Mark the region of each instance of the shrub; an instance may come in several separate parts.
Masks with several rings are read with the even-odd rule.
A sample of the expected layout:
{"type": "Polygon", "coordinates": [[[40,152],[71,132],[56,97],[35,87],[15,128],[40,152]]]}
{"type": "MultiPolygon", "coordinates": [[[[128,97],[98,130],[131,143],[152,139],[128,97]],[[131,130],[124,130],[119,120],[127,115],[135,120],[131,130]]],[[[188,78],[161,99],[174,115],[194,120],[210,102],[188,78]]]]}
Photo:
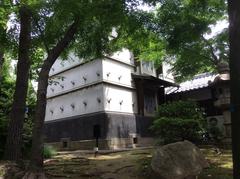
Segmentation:
{"type": "Polygon", "coordinates": [[[57,154],[57,151],[51,146],[46,145],[45,147],[44,145],[44,149],[43,154],[45,159],[51,158],[57,154]]]}
{"type": "Polygon", "coordinates": [[[201,137],[201,136],[203,129],[203,118],[202,113],[200,109],[197,105],[196,103],[189,101],[175,101],[177,102],[167,103],[160,106],[159,107],[157,111],[156,117],[151,128],[155,133],[157,135],[163,140],[164,144],[184,140],[188,140],[194,142],[198,141],[201,137]]]}

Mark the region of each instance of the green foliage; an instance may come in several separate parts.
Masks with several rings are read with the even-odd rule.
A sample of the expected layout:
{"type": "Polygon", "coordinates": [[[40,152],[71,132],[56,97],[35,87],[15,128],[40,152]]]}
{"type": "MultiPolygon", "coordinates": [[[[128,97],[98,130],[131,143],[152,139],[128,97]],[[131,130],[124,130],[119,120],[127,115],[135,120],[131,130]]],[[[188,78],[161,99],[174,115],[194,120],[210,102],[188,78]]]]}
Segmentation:
{"type": "Polygon", "coordinates": [[[209,25],[214,24],[219,20],[223,19],[226,12],[226,7],[225,0],[204,0],[200,1],[196,0],[163,0],[161,5],[157,11],[157,18],[159,26],[158,28],[162,34],[166,37],[168,44],[170,48],[178,48],[185,45],[186,42],[190,43],[197,40],[205,33],[211,31],[209,25]]]}
{"type": "Polygon", "coordinates": [[[163,60],[166,55],[165,48],[166,48],[166,44],[162,37],[158,36],[158,34],[154,33],[152,29],[153,29],[154,24],[153,19],[154,21],[154,13],[150,12],[143,11],[139,11],[131,14],[130,15],[126,21],[125,25],[120,26],[117,30],[118,35],[116,39],[113,40],[114,44],[112,44],[112,48],[118,49],[123,47],[127,48],[133,52],[135,59],[140,60],[150,61],[154,61],[156,66],[162,65],[161,64],[163,60]]]}
{"type": "Polygon", "coordinates": [[[173,57],[175,60],[171,62],[173,66],[173,71],[179,81],[189,78],[198,73],[207,72],[212,72],[217,70],[217,65],[222,61],[228,61],[228,54],[229,50],[228,39],[228,32],[225,28],[223,31],[206,38],[206,34],[211,33],[211,27],[215,25],[218,22],[227,19],[226,14],[227,9],[225,0],[205,0],[201,1],[191,0],[162,0],[160,6],[157,10],[155,21],[155,32],[166,41],[166,50],[168,55],[173,57]]]}
{"type": "Polygon", "coordinates": [[[217,65],[223,61],[228,61],[229,46],[228,43],[228,33],[227,29],[223,29],[220,33],[210,36],[206,39],[206,35],[211,33],[211,28],[218,22],[227,19],[226,14],[226,4],[224,0],[197,1],[195,0],[161,0],[159,6],[156,6],[155,11],[149,12],[142,11],[132,14],[132,18],[128,19],[128,25],[119,28],[119,35],[117,39],[117,44],[122,47],[126,47],[133,51],[135,56],[137,59],[154,61],[157,66],[161,65],[162,61],[166,61],[173,66],[172,70],[175,76],[177,81],[182,81],[190,78],[199,73],[208,72],[213,72],[217,71],[217,65]]]}
{"type": "Polygon", "coordinates": [[[165,144],[182,140],[189,140],[195,142],[199,140],[201,136],[201,133],[203,129],[203,118],[201,110],[200,110],[196,104],[196,103],[188,101],[175,101],[177,102],[167,103],[159,106],[156,117],[151,128],[161,139],[163,139],[165,144]]]}
{"type": "MultiPolygon", "coordinates": [[[[12,69],[10,64],[11,60],[8,58],[6,58],[3,68],[2,72],[3,74],[2,81],[0,84],[0,158],[2,157],[4,150],[6,140],[8,125],[11,110],[12,102],[14,91],[15,81],[13,78],[14,74],[14,70],[12,69]]],[[[29,86],[28,96],[27,100],[28,112],[25,119],[23,131],[23,148],[24,156],[27,156],[31,147],[32,127],[32,122],[34,111],[36,100],[35,92],[31,84],[29,86]]]]}
{"type": "Polygon", "coordinates": [[[45,159],[47,159],[51,158],[57,154],[57,151],[51,146],[45,145],[44,147],[43,154],[45,159]]]}
{"type": "Polygon", "coordinates": [[[10,76],[9,71],[11,70],[8,71],[10,65],[8,60],[4,64],[3,68],[2,81],[0,84],[0,158],[2,157],[6,140],[7,130],[8,123],[9,119],[13,94],[14,81],[10,76]]]}
{"type": "Polygon", "coordinates": [[[7,44],[6,42],[8,41],[7,34],[6,29],[7,31],[7,22],[9,18],[8,17],[10,14],[11,10],[11,6],[9,1],[0,1],[0,43],[1,51],[3,51],[2,47],[3,48],[5,49],[7,44]]]}

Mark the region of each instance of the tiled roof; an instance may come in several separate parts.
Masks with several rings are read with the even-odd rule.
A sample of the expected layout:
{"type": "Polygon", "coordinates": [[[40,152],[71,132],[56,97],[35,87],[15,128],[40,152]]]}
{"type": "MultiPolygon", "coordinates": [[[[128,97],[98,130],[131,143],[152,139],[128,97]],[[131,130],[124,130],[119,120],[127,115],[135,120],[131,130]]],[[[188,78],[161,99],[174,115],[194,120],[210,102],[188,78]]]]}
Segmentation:
{"type": "Polygon", "coordinates": [[[179,88],[175,87],[172,87],[166,88],[166,94],[171,94],[184,92],[198,89],[205,88],[203,87],[208,87],[211,82],[215,79],[216,75],[211,73],[205,73],[197,75],[191,80],[190,80],[183,82],[178,85],[180,86],[179,88]]]}

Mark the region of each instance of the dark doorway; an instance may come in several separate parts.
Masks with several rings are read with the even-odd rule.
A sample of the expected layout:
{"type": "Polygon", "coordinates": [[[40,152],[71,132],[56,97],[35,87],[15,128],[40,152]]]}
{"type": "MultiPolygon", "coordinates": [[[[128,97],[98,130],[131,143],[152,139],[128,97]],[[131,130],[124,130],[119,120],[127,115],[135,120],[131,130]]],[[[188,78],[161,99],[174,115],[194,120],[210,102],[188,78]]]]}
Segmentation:
{"type": "Polygon", "coordinates": [[[94,138],[100,138],[101,136],[101,126],[97,124],[98,125],[94,125],[93,128],[93,134],[94,138]]]}

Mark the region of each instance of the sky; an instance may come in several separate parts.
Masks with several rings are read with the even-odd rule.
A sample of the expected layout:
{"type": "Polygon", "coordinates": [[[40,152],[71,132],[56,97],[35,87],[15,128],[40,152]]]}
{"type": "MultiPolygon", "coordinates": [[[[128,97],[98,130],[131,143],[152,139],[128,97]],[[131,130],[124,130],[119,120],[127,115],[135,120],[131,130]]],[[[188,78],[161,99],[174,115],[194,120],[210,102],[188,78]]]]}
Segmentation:
{"type": "Polygon", "coordinates": [[[213,31],[209,34],[207,34],[204,36],[208,39],[216,35],[222,31],[223,29],[227,28],[229,24],[228,21],[229,20],[224,19],[226,20],[218,21],[216,25],[210,26],[211,27],[211,31],[213,31]]]}

